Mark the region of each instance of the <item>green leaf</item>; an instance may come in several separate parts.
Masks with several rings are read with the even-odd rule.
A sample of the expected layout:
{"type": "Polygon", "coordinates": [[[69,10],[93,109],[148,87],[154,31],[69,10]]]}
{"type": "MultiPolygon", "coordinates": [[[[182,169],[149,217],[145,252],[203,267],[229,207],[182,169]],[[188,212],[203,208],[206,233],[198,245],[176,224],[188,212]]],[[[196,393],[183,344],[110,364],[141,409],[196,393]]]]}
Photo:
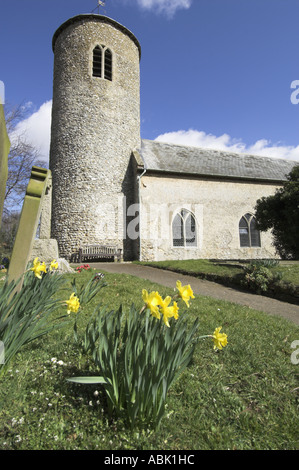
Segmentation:
{"type": "Polygon", "coordinates": [[[101,384],[106,384],[110,383],[108,382],[103,378],[105,377],[97,376],[87,376],[85,377],[75,377],[66,379],[67,381],[75,383],[86,384],[98,384],[103,383],[101,384]]]}

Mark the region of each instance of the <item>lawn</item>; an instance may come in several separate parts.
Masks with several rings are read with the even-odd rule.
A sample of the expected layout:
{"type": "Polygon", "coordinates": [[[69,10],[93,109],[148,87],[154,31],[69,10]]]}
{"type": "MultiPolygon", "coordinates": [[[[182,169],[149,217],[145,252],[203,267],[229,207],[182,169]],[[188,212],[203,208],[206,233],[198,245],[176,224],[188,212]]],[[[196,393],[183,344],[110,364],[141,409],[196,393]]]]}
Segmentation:
{"type": "MultiPolygon", "coordinates": [[[[190,259],[188,260],[172,260],[152,262],[136,262],[139,264],[149,265],[163,269],[167,269],[183,273],[189,273],[195,275],[200,275],[209,277],[209,275],[217,277],[217,276],[230,279],[243,272],[243,266],[249,263],[241,262],[212,261],[201,259],[190,259]]],[[[276,265],[268,267],[274,273],[281,273],[283,281],[290,282],[298,286],[299,286],[299,261],[289,262],[281,261],[276,265]]]]}
{"type": "Polygon", "coordinates": [[[271,260],[247,262],[214,261],[197,259],[190,259],[188,260],[173,260],[153,262],[136,262],[136,263],[173,271],[183,274],[188,274],[221,283],[227,285],[240,287],[244,289],[252,290],[260,294],[267,295],[281,299],[293,303],[299,303],[299,261],[295,261],[291,262],[287,261],[271,262],[271,260]],[[268,271],[270,280],[268,288],[263,291],[259,288],[259,285],[254,283],[249,286],[244,281],[245,272],[244,268],[248,269],[253,267],[253,263],[264,268],[268,271]]]}
{"type": "MultiPolygon", "coordinates": [[[[213,350],[213,340],[207,338],[198,342],[192,362],[169,391],[166,413],[158,430],[140,429],[128,430],[122,418],[114,419],[108,417],[105,397],[100,385],[87,386],[67,383],[66,378],[83,373],[93,374],[94,368],[93,361],[82,354],[73,337],[73,320],[66,326],[27,346],[15,357],[6,375],[0,379],[0,449],[45,450],[49,449],[66,450],[201,450],[232,449],[242,450],[265,449],[298,449],[298,365],[291,362],[292,342],[299,339],[299,327],[279,318],[228,302],[219,301],[206,297],[196,296],[188,311],[191,323],[197,317],[200,321],[200,335],[211,334],[220,325],[228,337],[228,345],[221,350],[213,350]]],[[[132,276],[105,273],[105,280],[107,284],[93,301],[80,312],[78,323],[80,335],[98,302],[112,309],[122,304],[125,309],[129,309],[133,301],[139,309],[143,304],[141,295],[142,289],[157,290],[162,296],[173,295],[173,290],[132,276]]],[[[87,271],[75,275],[78,282],[86,282],[93,273],[87,271]]],[[[74,275],[66,275],[70,282],[74,275]]]]}
{"type": "Polygon", "coordinates": [[[191,259],[187,260],[171,260],[151,262],[135,262],[138,264],[143,264],[152,266],[163,269],[167,269],[183,273],[189,273],[195,275],[209,276],[209,275],[222,277],[233,278],[237,274],[239,274],[243,272],[242,266],[238,263],[213,262],[213,261],[201,259],[191,259]]]}
{"type": "Polygon", "coordinates": [[[282,274],[282,280],[287,281],[285,282],[290,282],[298,286],[299,286],[299,263],[298,261],[296,262],[282,262],[277,266],[272,268],[273,272],[281,272],[282,274]]]}

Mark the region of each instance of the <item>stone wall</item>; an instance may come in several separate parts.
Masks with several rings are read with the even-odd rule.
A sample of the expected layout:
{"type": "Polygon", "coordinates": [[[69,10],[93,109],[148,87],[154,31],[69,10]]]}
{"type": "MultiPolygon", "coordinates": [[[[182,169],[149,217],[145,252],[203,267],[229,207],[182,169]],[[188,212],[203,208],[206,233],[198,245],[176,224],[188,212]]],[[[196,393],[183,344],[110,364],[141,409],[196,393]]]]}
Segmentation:
{"type": "Polygon", "coordinates": [[[132,199],[132,186],[131,173],[129,164],[132,150],[140,145],[140,86],[139,69],[140,51],[136,38],[127,30],[112,20],[96,15],[80,15],[62,25],[54,37],[54,77],[50,164],[53,180],[52,214],[51,237],[57,239],[60,255],[68,259],[81,245],[95,243],[116,245],[124,250],[124,259],[131,257],[130,245],[124,241],[126,203],[132,199]],[[97,44],[107,46],[112,52],[113,62],[112,81],[92,76],[93,49],[97,44]]]}
{"type": "Polygon", "coordinates": [[[142,178],[140,186],[141,218],[140,230],[141,236],[141,260],[192,259],[233,259],[272,258],[276,257],[275,249],[272,245],[272,238],[270,233],[261,233],[261,247],[252,248],[240,247],[239,234],[239,222],[242,216],[248,213],[254,213],[254,209],[257,199],[274,193],[277,186],[271,184],[267,184],[236,180],[232,181],[175,177],[165,177],[146,174],[142,178]],[[197,247],[174,247],[172,240],[172,221],[175,214],[183,207],[194,214],[197,225],[197,247]]]}

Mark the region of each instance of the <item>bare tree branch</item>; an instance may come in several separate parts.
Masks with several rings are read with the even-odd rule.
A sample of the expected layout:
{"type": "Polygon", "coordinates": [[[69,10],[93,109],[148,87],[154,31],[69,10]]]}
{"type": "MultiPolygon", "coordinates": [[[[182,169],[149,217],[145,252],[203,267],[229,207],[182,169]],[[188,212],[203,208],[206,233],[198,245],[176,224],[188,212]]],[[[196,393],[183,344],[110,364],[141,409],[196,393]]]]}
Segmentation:
{"type": "Polygon", "coordinates": [[[23,201],[26,189],[30,176],[32,166],[44,166],[40,159],[40,156],[36,148],[26,140],[25,134],[20,134],[16,132],[16,128],[19,122],[20,122],[26,118],[28,114],[28,108],[21,104],[13,108],[5,106],[6,125],[11,144],[10,152],[8,156],[8,175],[4,205],[4,214],[8,213],[12,210],[17,210],[23,201]]]}

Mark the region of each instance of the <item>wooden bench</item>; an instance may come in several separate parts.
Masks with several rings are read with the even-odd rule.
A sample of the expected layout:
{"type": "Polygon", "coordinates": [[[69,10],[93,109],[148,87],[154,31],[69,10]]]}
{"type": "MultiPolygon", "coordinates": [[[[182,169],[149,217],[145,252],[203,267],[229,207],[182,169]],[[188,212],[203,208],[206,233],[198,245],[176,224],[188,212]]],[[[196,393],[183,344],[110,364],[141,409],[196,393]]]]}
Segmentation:
{"type": "Polygon", "coordinates": [[[101,245],[84,245],[79,250],[79,257],[78,261],[81,262],[95,259],[104,258],[114,258],[114,262],[115,261],[121,262],[121,256],[122,250],[113,246],[109,245],[105,246],[101,245]]]}

